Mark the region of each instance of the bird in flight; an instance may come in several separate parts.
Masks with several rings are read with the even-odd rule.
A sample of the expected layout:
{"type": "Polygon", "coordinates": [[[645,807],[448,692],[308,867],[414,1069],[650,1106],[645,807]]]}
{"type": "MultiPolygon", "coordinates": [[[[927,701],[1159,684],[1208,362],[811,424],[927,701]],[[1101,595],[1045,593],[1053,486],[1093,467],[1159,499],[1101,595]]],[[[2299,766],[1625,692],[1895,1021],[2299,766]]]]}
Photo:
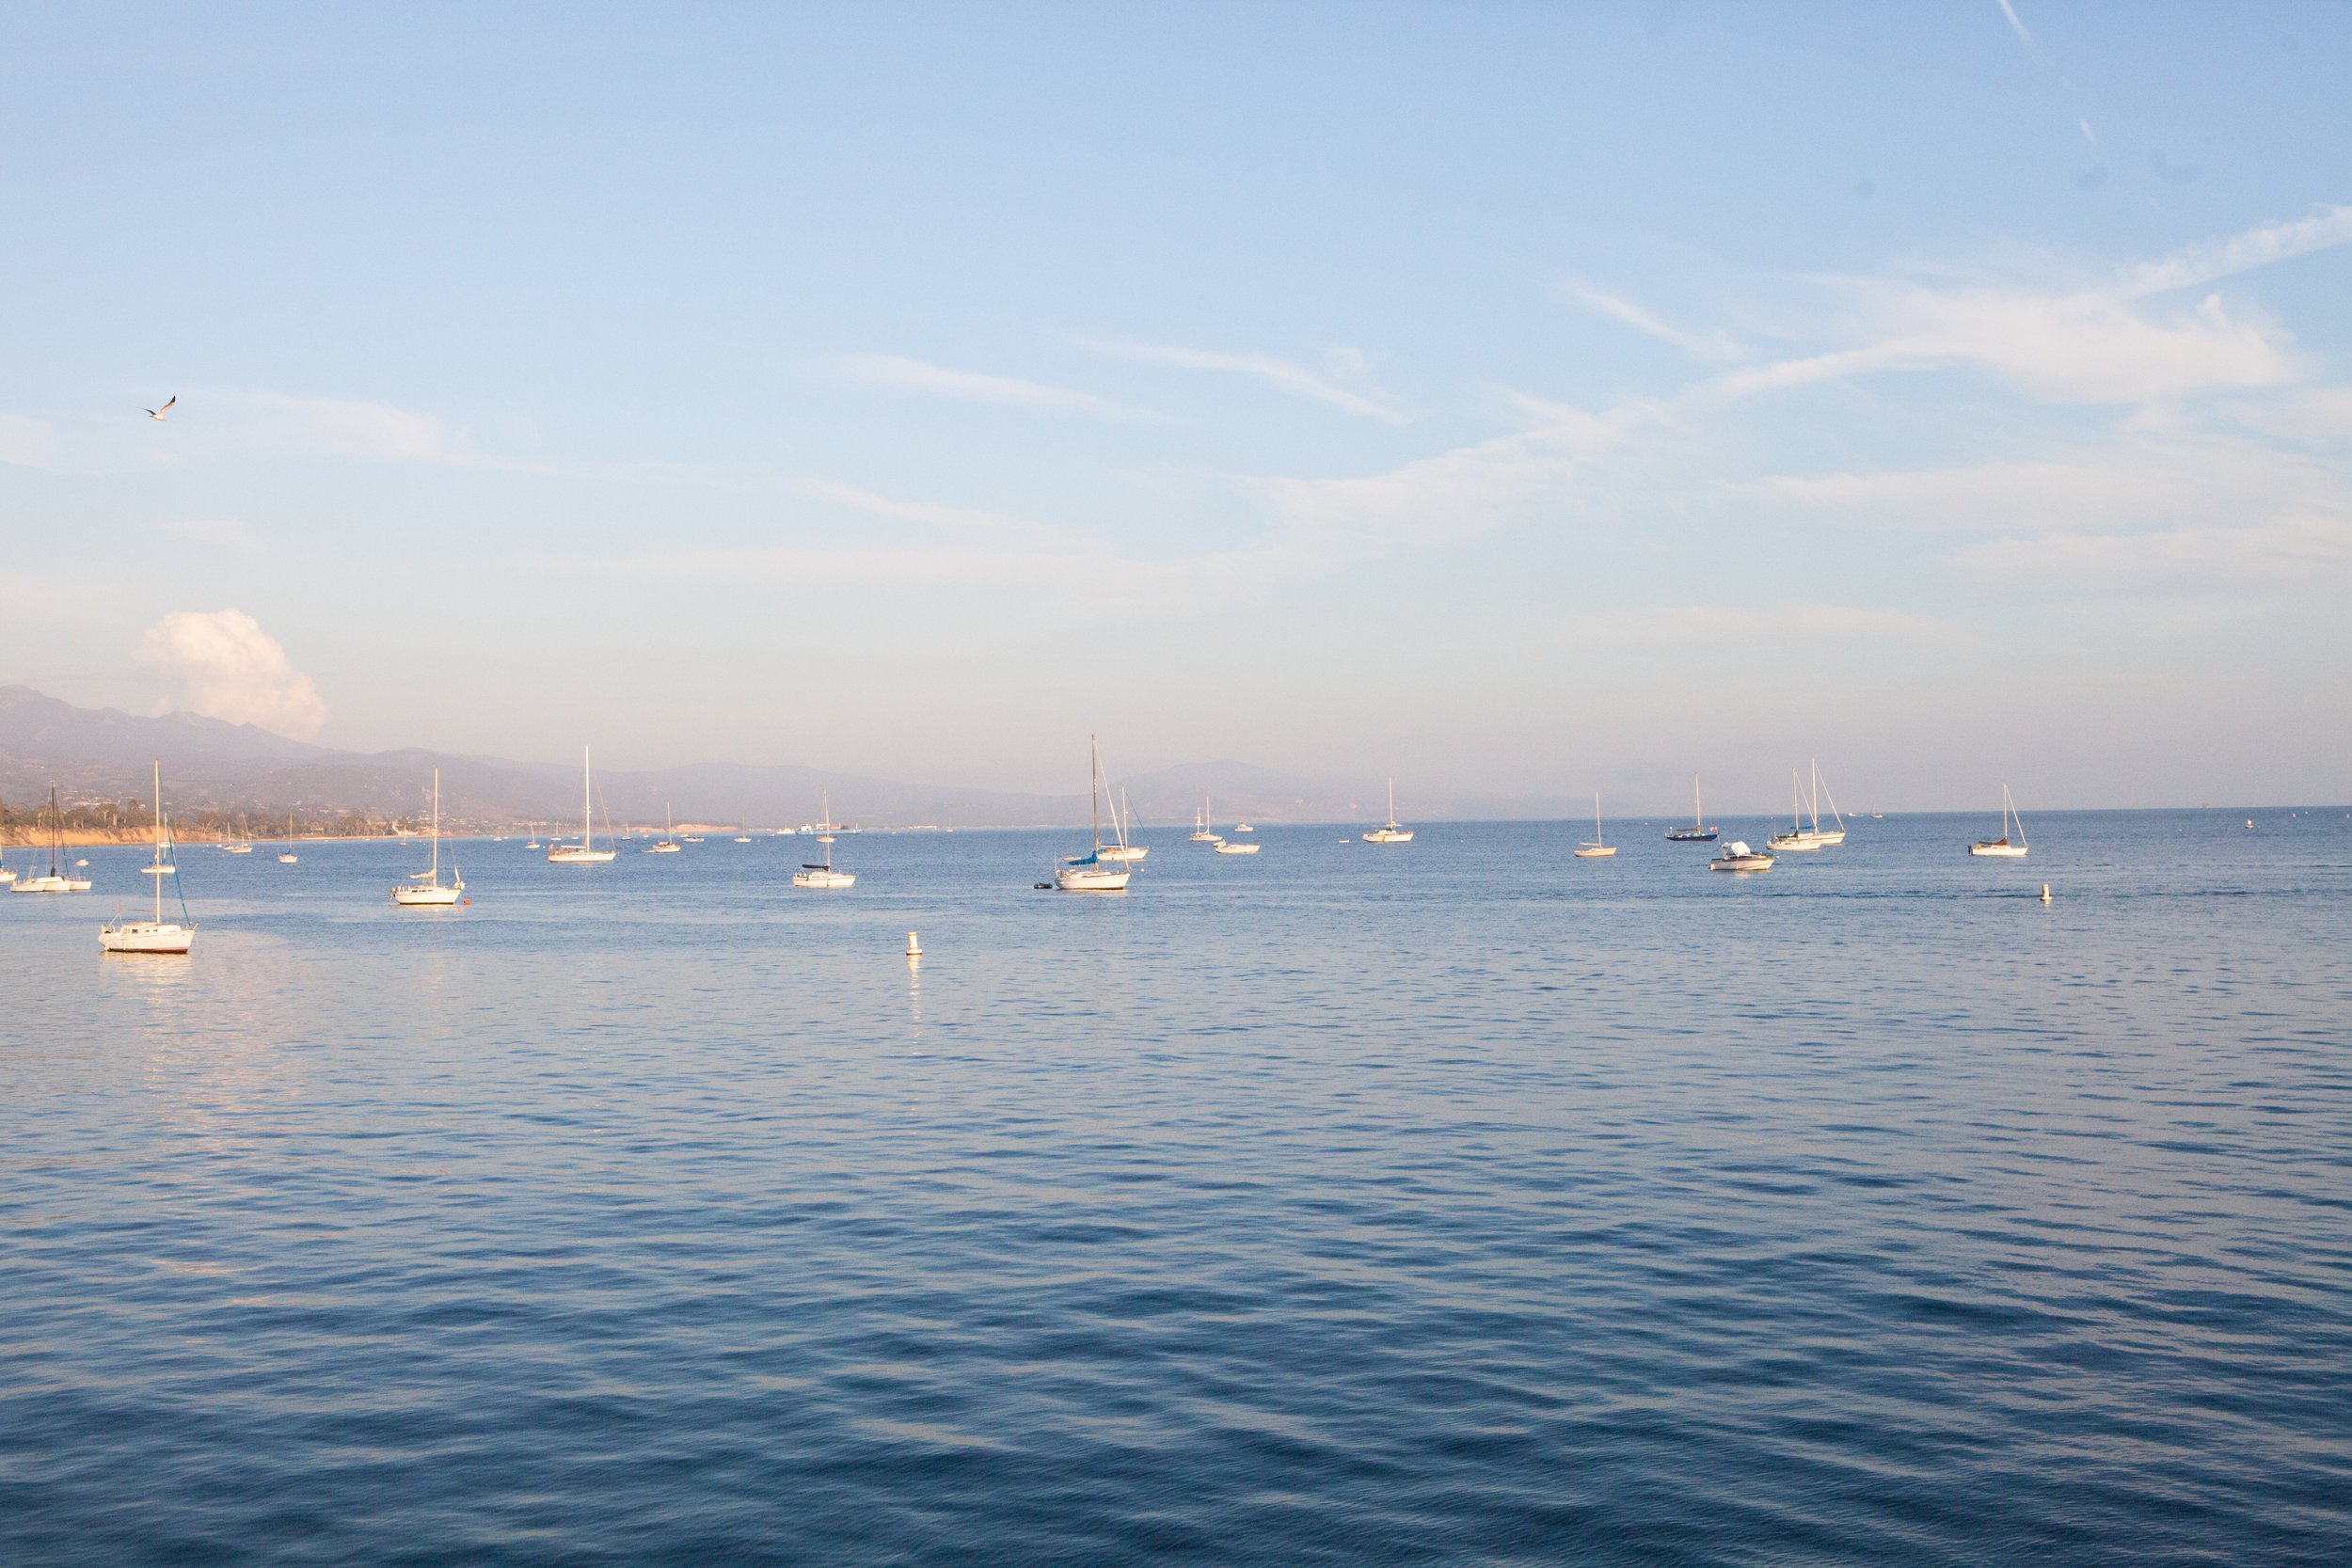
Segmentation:
{"type": "Polygon", "coordinates": [[[176,393],[159,408],[145,410],[151,419],[160,421],[165,420],[169,411],[177,404],[176,393]]]}

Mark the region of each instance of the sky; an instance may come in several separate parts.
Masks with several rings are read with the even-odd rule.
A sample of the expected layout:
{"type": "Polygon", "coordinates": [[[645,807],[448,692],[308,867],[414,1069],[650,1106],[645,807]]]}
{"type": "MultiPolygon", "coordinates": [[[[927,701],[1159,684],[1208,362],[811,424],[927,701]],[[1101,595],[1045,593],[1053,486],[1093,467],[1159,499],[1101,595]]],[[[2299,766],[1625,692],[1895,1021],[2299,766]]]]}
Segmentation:
{"type": "Polygon", "coordinates": [[[1767,809],[1817,756],[1851,810],[2038,808],[2352,800],[2352,7],[1953,2],[1928,6],[0,7],[1,679],[135,713],[188,706],[328,744],[562,760],[588,742],[614,766],[786,762],[978,787],[1082,790],[1089,732],[1121,772],[1228,757],[1327,778],[1559,799],[1561,812],[1672,809],[1699,772],[1723,811],[1767,809]]]}

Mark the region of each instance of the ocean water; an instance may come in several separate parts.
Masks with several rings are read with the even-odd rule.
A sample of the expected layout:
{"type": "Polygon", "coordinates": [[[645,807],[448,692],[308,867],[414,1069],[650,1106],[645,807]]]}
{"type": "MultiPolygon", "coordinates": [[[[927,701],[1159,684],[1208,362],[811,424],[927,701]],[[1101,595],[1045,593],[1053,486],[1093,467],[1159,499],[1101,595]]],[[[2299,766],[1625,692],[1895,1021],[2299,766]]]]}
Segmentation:
{"type": "Polygon", "coordinates": [[[2352,815],[2040,814],[2025,863],[1970,862],[1979,817],[1860,820],[1846,847],[1740,879],[1629,822],[1614,862],[1572,861],[1578,826],[1427,825],[1410,847],[1369,847],[1330,828],[1265,828],[1257,858],[1216,858],[1166,832],[1124,897],[1033,892],[1067,834],[845,836],[848,894],[795,893],[796,839],[559,868],[513,841],[455,847],[474,902],[453,912],[395,911],[384,896],[419,847],[307,844],[298,866],[184,850],[186,895],[204,927],[192,961],[102,958],[98,920],[145,889],[135,850],[92,850],[95,893],[0,902],[0,1560],[34,1563],[2321,1563],[2352,1559],[2352,815]]]}

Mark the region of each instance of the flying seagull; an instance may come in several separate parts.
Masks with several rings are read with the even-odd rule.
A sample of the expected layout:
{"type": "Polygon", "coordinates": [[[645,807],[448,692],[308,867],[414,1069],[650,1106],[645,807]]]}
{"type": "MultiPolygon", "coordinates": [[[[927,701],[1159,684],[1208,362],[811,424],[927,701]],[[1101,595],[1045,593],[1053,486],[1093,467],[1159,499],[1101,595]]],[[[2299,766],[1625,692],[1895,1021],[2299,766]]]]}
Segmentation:
{"type": "Polygon", "coordinates": [[[176,404],[176,393],[161,408],[145,410],[151,419],[160,421],[165,420],[169,411],[176,404]]]}

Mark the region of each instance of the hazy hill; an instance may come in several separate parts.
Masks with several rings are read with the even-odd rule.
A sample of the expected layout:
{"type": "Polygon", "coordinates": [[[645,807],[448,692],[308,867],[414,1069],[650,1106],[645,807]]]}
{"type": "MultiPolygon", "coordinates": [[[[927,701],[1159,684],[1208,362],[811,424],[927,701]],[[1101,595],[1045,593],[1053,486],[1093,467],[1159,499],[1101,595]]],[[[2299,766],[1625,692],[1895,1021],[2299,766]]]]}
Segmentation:
{"type": "MultiPolygon", "coordinates": [[[[262,730],[185,713],[142,718],[109,709],[84,709],[19,686],[0,686],[0,800],[20,804],[43,795],[53,780],[68,801],[146,798],[151,758],[163,761],[168,793],[177,806],[271,815],[412,816],[424,811],[432,768],[442,768],[444,813],[458,824],[484,826],[577,820],[580,782],[574,767],[457,755],[413,748],[376,753],[345,752],[293,741],[262,730]]],[[[827,791],[838,820],[871,826],[1026,826],[1085,822],[1088,810],[1083,793],[1028,794],[892,781],[802,767],[709,763],[653,770],[598,770],[598,784],[614,823],[659,823],[667,808],[681,821],[784,825],[812,820],[827,791]]],[[[1386,812],[1379,779],[1335,784],[1223,760],[1174,768],[1120,780],[1139,820],[1157,826],[1189,823],[1205,794],[1222,821],[1375,821],[1386,812]]],[[[1407,817],[1511,815],[1515,801],[1452,799],[1399,802],[1407,817]]]]}

